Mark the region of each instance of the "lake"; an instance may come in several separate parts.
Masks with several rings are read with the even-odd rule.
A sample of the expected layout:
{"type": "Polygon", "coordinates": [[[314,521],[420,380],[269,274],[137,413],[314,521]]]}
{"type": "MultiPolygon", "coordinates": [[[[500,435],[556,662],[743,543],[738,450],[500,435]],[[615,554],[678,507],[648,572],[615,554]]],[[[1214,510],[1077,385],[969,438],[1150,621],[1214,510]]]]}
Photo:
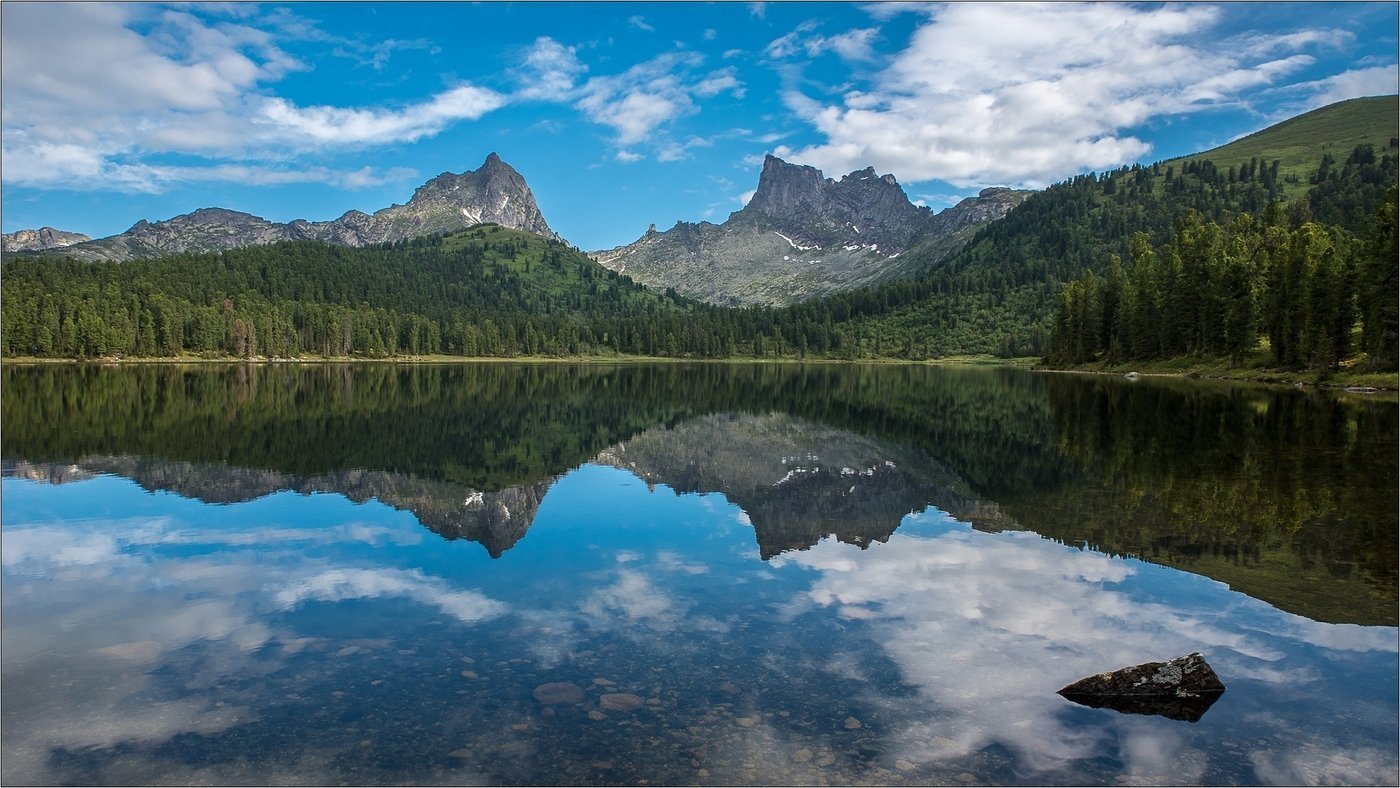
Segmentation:
{"type": "Polygon", "coordinates": [[[1220,383],[1047,374],[1007,368],[706,364],[8,366],[3,375],[3,667],[0,768],[5,784],[1395,784],[1397,780],[1397,407],[1395,399],[1220,383]],[[1197,652],[1206,657],[1228,689],[1196,722],[1075,705],[1055,692],[1085,675],[1197,652]]]}

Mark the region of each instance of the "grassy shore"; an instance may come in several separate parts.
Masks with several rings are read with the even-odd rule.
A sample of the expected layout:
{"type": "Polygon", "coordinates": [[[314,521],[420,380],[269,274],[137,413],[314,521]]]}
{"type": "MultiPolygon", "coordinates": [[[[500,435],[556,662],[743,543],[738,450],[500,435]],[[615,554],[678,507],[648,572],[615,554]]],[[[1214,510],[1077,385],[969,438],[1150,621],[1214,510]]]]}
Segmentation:
{"type": "Polygon", "coordinates": [[[1123,375],[1134,372],[1144,376],[1165,376],[1245,381],[1276,384],[1314,386],[1330,388],[1368,387],[1388,391],[1400,390],[1400,379],[1395,372],[1376,372],[1366,370],[1361,358],[1349,360],[1338,369],[1326,370],[1292,370],[1269,367],[1264,358],[1251,358],[1243,364],[1234,365],[1224,358],[1181,357],[1174,359],[1158,361],[1117,363],[1097,362],[1060,368],[1036,366],[1037,369],[1123,375]]]}

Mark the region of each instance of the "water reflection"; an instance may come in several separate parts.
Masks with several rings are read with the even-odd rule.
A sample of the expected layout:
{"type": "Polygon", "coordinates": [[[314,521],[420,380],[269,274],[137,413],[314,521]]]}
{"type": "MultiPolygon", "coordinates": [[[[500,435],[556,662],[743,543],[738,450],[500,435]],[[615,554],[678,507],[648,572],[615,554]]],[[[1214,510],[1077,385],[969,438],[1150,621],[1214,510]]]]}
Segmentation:
{"type": "Polygon", "coordinates": [[[998,371],[753,367],[244,369],[5,370],[3,778],[6,783],[780,783],[1395,783],[1397,666],[1393,576],[1395,513],[1366,498],[1394,489],[1395,407],[1282,392],[1184,385],[1149,387],[998,371]],[[1201,650],[1231,689],[1196,725],[1073,706],[1054,691],[1084,674],[1201,650]],[[542,706],[533,690],[552,681],[580,686],[581,703],[542,706]],[[1174,407],[1190,429],[1134,421],[1174,407]],[[62,430],[33,415],[69,419],[62,430]]]}
{"type": "Polygon", "coordinates": [[[761,562],[741,509],[715,496],[679,495],[612,468],[591,465],[564,476],[542,503],[533,531],[502,562],[421,535],[412,519],[378,504],[355,505],[338,496],[279,495],[212,509],[174,495],[149,496],[119,478],[96,478],[69,490],[8,479],[6,505],[39,515],[7,517],[5,533],[5,770],[7,782],[224,782],[250,779],[262,769],[286,782],[635,782],[863,783],[990,782],[1387,782],[1395,778],[1395,629],[1321,624],[1286,614],[1199,576],[1065,546],[1025,532],[983,533],[933,508],[905,517],[898,533],[864,548],[832,539],[761,562]],[[1195,727],[1074,707],[1053,692],[1068,681],[1103,668],[1201,649],[1230,682],[1231,692],[1195,727]],[[588,693],[577,706],[541,707],[531,693],[547,681],[572,681],[588,693]],[[642,707],[619,712],[600,704],[607,693],[636,695],[642,707]]]}

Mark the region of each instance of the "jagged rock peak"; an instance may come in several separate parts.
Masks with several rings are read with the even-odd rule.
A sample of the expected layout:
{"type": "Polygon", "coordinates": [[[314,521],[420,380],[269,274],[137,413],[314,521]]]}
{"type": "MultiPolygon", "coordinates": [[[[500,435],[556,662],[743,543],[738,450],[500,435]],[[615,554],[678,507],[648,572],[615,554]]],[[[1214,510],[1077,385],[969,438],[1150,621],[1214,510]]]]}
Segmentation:
{"type": "Polygon", "coordinates": [[[825,177],[821,171],[811,166],[793,164],[771,155],[766,155],[757,190],[742,212],[757,213],[776,218],[814,218],[858,222],[863,219],[874,219],[879,222],[906,220],[917,212],[892,174],[878,175],[872,166],[849,173],[837,181],[825,177]]]}
{"type": "Polygon", "coordinates": [[[90,240],[89,236],[84,234],[59,230],[45,225],[37,230],[25,229],[0,236],[0,247],[6,252],[31,251],[45,251],[60,248],[90,240]]]}
{"type": "Polygon", "coordinates": [[[781,216],[800,209],[819,209],[824,207],[824,190],[831,182],[824,178],[820,170],[810,166],[792,164],[771,155],[766,155],[760,176],[758,187],[744,210],[776,216],[781,216]]]}

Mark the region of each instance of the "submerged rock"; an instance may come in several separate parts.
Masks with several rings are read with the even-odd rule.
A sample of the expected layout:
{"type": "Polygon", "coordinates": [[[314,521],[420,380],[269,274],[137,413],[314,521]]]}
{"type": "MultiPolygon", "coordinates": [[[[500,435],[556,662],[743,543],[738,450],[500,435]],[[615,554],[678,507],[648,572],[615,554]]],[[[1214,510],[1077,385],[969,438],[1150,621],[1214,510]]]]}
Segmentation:
{"type": "Polygon", "coordinates": [[[631,711],[643,705],[644,700],[635,694],[623,693],[602,694],[599,699],[599,703],[602,708],[615,711],[631,711]]]}
{"type": "Polygon", "coordinates": [[[1200,653],[1193,653],[1164,662],[1151,662],[1087,677],[1062,688],[1058,694],[1076,703],[1096,708],[1107,708],[1124,713],[1153,714],[1190,722],[1197,722],[1225,690],[1225,686],[1200,653]]]}
{"type": "Polygon", "coordinates": [[[533,693],[536,700],[545,706],[560,705],[570,705],[581,702],[585,696],[582,688],[575,684],[566,682],[544,683],[537,687],[533,693]]]}

